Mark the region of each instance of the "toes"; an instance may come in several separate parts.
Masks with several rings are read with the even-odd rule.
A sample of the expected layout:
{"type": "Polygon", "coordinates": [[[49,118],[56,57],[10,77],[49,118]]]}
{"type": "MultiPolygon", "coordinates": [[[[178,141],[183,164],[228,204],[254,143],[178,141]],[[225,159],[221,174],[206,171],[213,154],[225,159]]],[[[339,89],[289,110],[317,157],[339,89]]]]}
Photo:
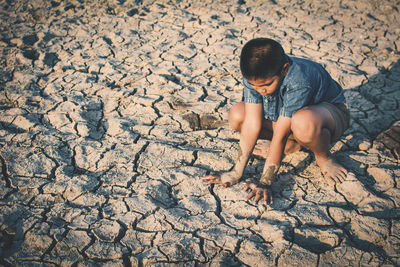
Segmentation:
{"type": "Polygon", "coordinates": [[[338,170],[337,177],[339,181],[340,182],[346,181],[345,180],[347,176],[347,170],[343,168],[341,168],[338,170]]]}
{"type": "Polygon", "coordinates": [[[346,179],[346,173],[341,173],[341,175],[339,177],[340,183],[344,182],[346,179]]]}
{"type": "Polygon", "coordinates": [[[348,173],[346,169],[340,165],[336,163],[331,159],[325,162],[321,165],[320,165],[323,176],[326,178],[329,184],[332,184],[331,181],[335,183],[341,183],[346,180],[347,174],[348,173]]]}

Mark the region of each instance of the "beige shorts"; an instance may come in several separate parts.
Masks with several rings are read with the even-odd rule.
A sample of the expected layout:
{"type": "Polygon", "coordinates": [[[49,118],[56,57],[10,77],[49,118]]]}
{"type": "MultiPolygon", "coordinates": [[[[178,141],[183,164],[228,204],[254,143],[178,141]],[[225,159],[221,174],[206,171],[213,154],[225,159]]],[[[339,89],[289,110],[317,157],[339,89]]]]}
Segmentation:
{"type": "MultiPolygon", "coordinates": [[[[331,114],[335,122],[335,131],[332,136],[331,138],[331,142],[333,142],[338,141],[343,134],[348,128],[349,127],[350,115],[347,105],[348,104],[332,104],[327,102],[323,102],[316,105],[321,106],[327,109],[331,114]]],[[[269,130],[265,131],[261,131],[259,138],[264,139],[271,140],[272,136],[272,132],[269,130]]],[[[295,139],[292,133],[291,133],[288,138],[289,139],[295,140],[295,139]]]]}
{"type": "Polygon", "coordinates": [[[322,106],[328,110],[331,114],[334,119],[335,123],[335,130],[332,136],[331,140],[332,142],[337,141],[338,141],[345,131],[348,129],[350,120],[350,115],[347,104],[332,104],[327,102],[323,102],[317,105],[322,106]]]}

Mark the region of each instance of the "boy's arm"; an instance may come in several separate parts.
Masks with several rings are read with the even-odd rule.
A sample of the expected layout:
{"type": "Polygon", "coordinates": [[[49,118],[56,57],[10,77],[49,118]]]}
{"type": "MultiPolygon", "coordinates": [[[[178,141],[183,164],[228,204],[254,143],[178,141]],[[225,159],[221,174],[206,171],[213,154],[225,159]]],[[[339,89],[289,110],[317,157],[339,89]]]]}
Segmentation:
{"type": "Polygon", "coordinates": [[[283,153],[286,143],[286,142],[291,130],[291,118],[285,117],[280,116],[275,124],[274,131],[269,150],[268,155],[260,181],[260,184],[270,186],[274,180],[282,159],[283,153]]]}
{"type": "Polygon", "coordinates": [[[215,174],[207,175],[202,178],[205,184],[220,184],[226,187],[230,186],[239,182],[239,181],[242,176],[250,155],[251,154],[260,133],[262,125],[263,113],[263,109],[262,104],[251,104],[245,103],[245,118],[241,126],[240,135],[239,148],[238,155],[236,159],[235,165],[232,171],[224,173],[220,175],[215,174]]]}
{"type": "Polygon", "coordinates": [[[273,135],[269,149],[267,158],[262,175],[260,181],[258,185],[253,183],[246,185],[245,190],[251,189],[251,191],[247,197],[248,200],[254,197],[253,203],[255,204],[264,197],[265,206],[268,202],[273,203],[272,192],[270,187],[275,179],[276,174],[280,165],[283,153],[286,142],[291,130],[291,119],[286,117],[279,117],[276,123],[275,123],[273,135]]]}
{"type": "Polygon", "coordinates": [[[241,126],[239,148],[238,155],[236,161],[234,169],[233,169],[239,178],[241,177],[247,164],[249,158],[256,143],[261,130],[263,117],[263,108],[262,104],[251,104],[245,103],[245,118],[241,126]]]}

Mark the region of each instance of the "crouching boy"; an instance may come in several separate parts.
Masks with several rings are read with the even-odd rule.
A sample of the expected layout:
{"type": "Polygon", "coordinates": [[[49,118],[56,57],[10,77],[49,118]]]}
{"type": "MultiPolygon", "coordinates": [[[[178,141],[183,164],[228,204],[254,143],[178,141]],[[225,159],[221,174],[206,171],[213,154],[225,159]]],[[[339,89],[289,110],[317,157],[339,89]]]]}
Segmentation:
{"type": "Polygon", "coordinates": [[[265,38],[257,38],[246,43],[242,50],[240,58],[240,68],[243,76],[244,92],[244,102],[235,104],[229,112],[228,120],[231,127],[240,132],[239,150],[235,165],[232,171],[225,172],[220,175],[213,174],[202,177],[205,184],[220,184],[226,187],[238,183],[242,176],[251,153],[267,156],[262,175],[258,184],[247,184],[245,190],[251,190],[247,198],[254,198],[254,204],[263,198],[265,204],[273,202],[272,193],[270,188],[276,177],[283,155],[298,150],[302,145],[313,152],[317,163],[326,178],[336,182],[341,182],[346,178],[347,172],[344,168],[333,160],[329,152],[331,143],[339,139],[349,125],[349,113],[341,86],[335,81],[331,77],[321,65],[312,61],[286,55],[281,45],[276,41],[265,38]],[[256,142],[260,138],[271,140],[256,146],[256,142]]]}

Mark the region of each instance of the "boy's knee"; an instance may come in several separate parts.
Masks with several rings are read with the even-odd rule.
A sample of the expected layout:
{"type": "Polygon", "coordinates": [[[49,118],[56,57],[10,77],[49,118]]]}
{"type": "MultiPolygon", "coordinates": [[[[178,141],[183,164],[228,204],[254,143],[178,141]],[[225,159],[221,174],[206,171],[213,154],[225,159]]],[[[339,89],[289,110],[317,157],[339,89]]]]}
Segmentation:
{"type": "Polygon", "coordinates": [[[240,131],[241,125],[243,123],[245,115],[245,110],[243,101],[232,106],[229,112],[228,117],[228,121],[231,128],[235,130],[240,131]]]}
{"type": "Polygon", "coordinates": [[[291,130],[296,140],[300,141],[302,143],[311,143],[318,133],[320,129],[319,130],[318,124],[315,120],[312,115],[308,110],[304,109],[298,111],[293,115],[291,125],[291,130]]]}

